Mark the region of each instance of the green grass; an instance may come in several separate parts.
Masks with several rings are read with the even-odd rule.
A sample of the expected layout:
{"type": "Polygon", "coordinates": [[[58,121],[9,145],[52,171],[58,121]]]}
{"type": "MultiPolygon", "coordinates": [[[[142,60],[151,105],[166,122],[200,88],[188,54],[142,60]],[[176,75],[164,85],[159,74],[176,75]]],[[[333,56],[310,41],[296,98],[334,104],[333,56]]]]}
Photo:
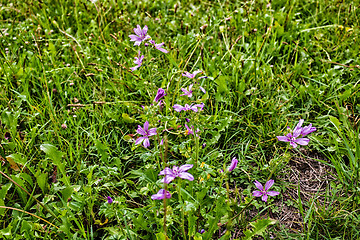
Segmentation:
{"type": "MultiPolygon", "coordinates": [[[[360,2],[332,1],[260,1],[130,1],[87,1],[83,0],[31,1],[1,1],[0,73],[0,135],[1,147],[0,206],[12,207],[35,215],[0,207],[0,238],[7,239],[162,239],[162,204],[151,200],[150,196],[156,193],[161,185],[157,183],[162,152],[152,139],[150,151],[133,145],[130,135],[147,120],[155,126],[159,120],[169,128],[184,124],[184,114],[174,113],[171,106],[176,103],[185,104],[188,99],[180,98],[179,88],[188,86],[192,81],[180,75],[184,71],[202,70],[210,78],[200,80],[207,93],[199,97],[205,104],[204,112],[193,116],[201,127],[200,144],[207,142],[206,149],[199,148],[199,163],[206,162],[206,167],[194,170],[193,174],[205,180],[184,187],[182,195],[187,204],[178,205],[173,202],[168,206],[168,235],[177,240],[181,234],[181,208],[186,208],[186,232],[195,239],[240,238],[235,232],[245,232],[248,221],[254,222],[276,207],[272,204],[279,196],[265,204],[257,199],[250,205],[260,213],[250,220],[245,216],[235,220],[224,234],[225,224],[249,202],[255,179],[263,183],[271,176],[276,181],[275,190],[285,194],[291,188],[286,181],[288,162],[300,153],[277,141],[276,136],[283,135],[287,126],[294,127],[301,118],[317,128],[303,154],[304,158],[316,153],[324,157],[335,178],[318,202],[316,193],[310,201],[292,200],[303,216],[302,231],[296,232],[277,224],[267,229],[264,238],[289,239],[359,239],[359,161],[360,155],[359,132],[360,99],[359,36],[360,2]],[[148,32],[157,43],[164,42],[168,55],[155,50],[146,52],[146,64],[136,72],[129,71],[138,50],[128,38],[137,24],[150,27],[148,32]],[[227,201],[225,184],[218,174],[218,170],[227,166],[235,155],[239,160],[239,167],[232,172],[229,182],[233,203],[227,201]],[[147,107],[144,112],[141,107],[151,105],[159,86],[168,90],[166,106],[161,113],[147,107]],[[118,203],[111,205],[106,203],[106,196],[112,196],[118,203]],[[219,221],[223,225],[214,233],[210,231],[211,225],[215,230],[219,221]],[[208,231],[202,235],[195,232],[203,228],[208,231]],[[44,219],[58,227],[49,226],[44,219]]],[[[194,141],[175,130],[167,133],[168,145],[167,157],[169,165],[193,164],[196,158],[194,141]]]]}

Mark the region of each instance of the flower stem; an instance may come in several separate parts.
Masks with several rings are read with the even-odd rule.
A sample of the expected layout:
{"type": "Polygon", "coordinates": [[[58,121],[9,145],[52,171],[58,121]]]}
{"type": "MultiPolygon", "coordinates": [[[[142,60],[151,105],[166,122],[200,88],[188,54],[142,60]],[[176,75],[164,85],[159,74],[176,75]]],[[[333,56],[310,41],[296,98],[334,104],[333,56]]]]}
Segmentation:
{"type": "Polygon", "coordinates": [[[181,206],[181,226],[183,238],[186,239],[185,231],[184,220],[184,211],[183,204],[181,196],[181,181],[182,180],[178,179],[178,185],[177,183],[178,190],[178,194],[179,202],[181,206]]]}

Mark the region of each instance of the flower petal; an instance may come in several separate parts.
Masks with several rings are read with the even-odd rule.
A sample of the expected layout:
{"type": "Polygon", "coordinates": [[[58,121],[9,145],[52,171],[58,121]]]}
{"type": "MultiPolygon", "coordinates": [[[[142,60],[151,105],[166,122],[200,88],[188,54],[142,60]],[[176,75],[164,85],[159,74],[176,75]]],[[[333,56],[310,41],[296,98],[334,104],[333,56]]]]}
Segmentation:
{"type": "Polygon", "coordinates": [[[266,191],[274,184],[274,180],[270,179],[270,180],[266,182],[265,187],[264,191],[265,190],[266,191]]]}
{"type": "Polygon", "coordinates": [[[182,165],[179,169],[180,172],[184,172],[187,171],[193,167],[193,164],[184,164],[186,165],[182,165]]]}
{"type": "Polygon", "coordinates": [[[158,130],[156,128],[152,128],[148,130],[148,136],[158,135],[157,134],[156,130],[158,130]]]}
{"type": "Polygon", "coordinates": [[[184,109],[184,107],[178,104],[175,104],[173,107],[175,111],[180,112],[184,109]]]}
{"type": "Polygon", "coordinates": [[[300,145],[308,145],[308,144],[310,140],[311,139],[305,138],[299,138],[294,141],[300,145]]]}
{"type": "Polygon", "coordinates": [[[264,190],[264,189],[261,183],[256,180],[255,179],[254,183],[257,188],[262,191],[264,190]]]}
{"type": "Polygon", "coordinates": [[[262,201],[267,202],[268,196],[269,195],[264,194],[262,197],[262,201]]]}
{"type": "Polygon", "coordinates": [[[143,146],[146,148],[150,146],[150,142],[148,138],[149,137],[144,137],[143,146]]]}
{"type": "Polygon", "coordinates": [[[169,184],[169,183],[175,179],[175,176],[173,175],[165,175],[165,177],[160,181],[163,183],[169,184]]]}
{"type": "Polygon", "coordinates": [[[278,141],[289,142],[290,141],[288,137],[286,136],[277,136],[278,141]]]}
{"type": "Polygon", "coordinates": [[[193,74],[193,79],[197,74],[202,72],[202,70],[196,70],[198,71],[194,71],[193,74]]]}
{"type": "Polygon", "coordinates": [[[206,91],[203,87],[199,86],[200,89],[205,95],[206,91]]]}
{"type": "Polygon", "coordinates": [[[144,131],[147,132],[149,127],[149,123],[147,120],[144,124],[144,131]]]}
{"type": "Polygon", "coordinates": [[[145,138],[144,137],[140,137],[136,139],[135,145],[141,144],[142,142],[145,138]]]}
{"type": "Polygon", "coordinates": [[[193,175],[189,174],[191,173],[185,172],[181,172],[177,175],[181,178],[184,179],[191,181],[195,180],[194,179],[193,175]]]}
{"type": "Polygon", "coordinates": [[[269,191],[268,190],[267,195],[272,196],[276,196],[280,194],[280,192],[274,191],[269,191]]]}
{"type": "Polygon", "coordinates": [[[166,189],[160,189],[157,194],[152,195],[151,198],[151,199],[156,200],[161,200],[165,198],[171,198],[171,194],[170,192],[165,190],[166,189]]]}
{"type": "Polygon", "coordinates": [[[160,171],[161,172],[157,175],[174,175],[173,170],[168,167],[167,166],[164,170],[160,171]]]}
{"type": "Polygon", "coordinates": [[[262,196],[264,194],[260,191],[253,191],[253,196],[258,197],[262,196]]]}

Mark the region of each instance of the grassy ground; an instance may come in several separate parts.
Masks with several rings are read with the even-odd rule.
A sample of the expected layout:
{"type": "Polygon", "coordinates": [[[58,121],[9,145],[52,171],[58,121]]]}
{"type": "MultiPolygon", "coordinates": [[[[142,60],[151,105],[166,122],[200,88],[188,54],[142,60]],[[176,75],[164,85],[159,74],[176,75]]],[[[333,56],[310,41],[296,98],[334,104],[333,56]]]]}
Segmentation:
{"type": "Polygon", "coordinates": [[[163,154],[167,156],[170,165],[192,163],[198,167],[192,172],[198,180],[177,192],[195,190],[198,206],[189,197],[178,206],[172,201],[169,206],[168,236],[177,240],[183,233],[180,226],[186,226],[185,233],[195,239],[242,239],[246,229],[253,229],[246,223],[269,217],[278,221],[261,234],[266,239],[359,239],[359,170],[360,146],[359,141],[360,89],[359,36],[360,2],[356,1],[246,1],[134,1],[126,2],[114,0],[93,2],[84,0],[24,1],[1,1],[0,70],[1,158],[0,195],[0,237],[4,239],[68,239],[163,239],[162,204],[149,199],[159,188],[158,175],[163,154]],[[192,81],[180,75],[184,71],[192,71],[199,69],[210,78],[200,80],[207,93],[198,97],[206,106],[200,115],[192,115],[201,127],[200,142],[182,135],[177,128],[185,115],[175,114],[171,106],[186,103],[186,99],[180,96],[179,88],[188,86],[192,81]],[[138,49],[129,38],[137,24],[149,26],[148,32],[157,43],[164,42],[169,54],[146,50],[146,63],[138,71],[130,72],[138,49]],[[318,130],[311,135],[309,145],[293,149],[286,143],[277,141],[276,136],[284,135],[287,126],[294,127],[300,119],[305,119],[305,125],[312,123],[318,130]],[[134,144],[136,129],[148,119],[154,127],[160,119],[166,146],[165,153],[152,139],[150,151],[134,144]],[[312,175],[297,168],[298,175],[327,177],[305,197],[301,184],[290,177],[296,162],[305,162],[313,170],[312,175]],[[259,199],[249,203],[256,179],[263,183],[271,177],[276,182],[274,189],[282,193],[263,204],[259,199]],[[239,159],[239,165],[231,174],[227,190],[218,170],[227,166],[234,155],[239,159]],[[159,87],[167,90],[166,105],[162,112],[150,106],[159,87]],[[275,217],[289,208],[288,214],[299,215],[295,228],[275,217]],[[245,215],[230,226],[230,218],[246,207],[245,215]],[[185,208],[185,222],[174,214],[185,208]],[[225,200],[228,192],[233,197],[233,206],[225,200]],[[111,196],[116,202],[108,205],[106,197],[111,196]],[[195,233],[201,229],[207,230],[204,234],[195,233]],[[206,148],[197,147],[205,142],[206,148]]]}

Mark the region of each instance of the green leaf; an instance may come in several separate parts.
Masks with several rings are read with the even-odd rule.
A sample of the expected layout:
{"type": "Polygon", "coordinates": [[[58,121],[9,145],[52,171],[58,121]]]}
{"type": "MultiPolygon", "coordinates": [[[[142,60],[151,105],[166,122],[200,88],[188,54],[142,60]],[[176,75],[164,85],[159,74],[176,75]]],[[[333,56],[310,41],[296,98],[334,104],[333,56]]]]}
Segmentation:
{"type": "Polygon", "coordinates": [[[273,225],[278,221],[271,219],[260,219],[255,222],[250,223],[250,224],[253,228],[254,229],[250,230],[249,229],[244,232],[245,236],[243,239],[244,240],[251,240],[253,236],[259,235],[263,236],[263,233],[269,225],[273,225]]]}
{"type": "Polygon", "coordinates": [[[48,177],[47,173],[40,173],[36,178],[37,183],[41,189],[44,194],[47,192],[47,183],[48,177]]]}
{"type": "Polygon", "coordinates": [[[330,116],[329,116],[331,123],[336,127],[338,132],[341,132],[341,128],[340,127],[341,123],[340,122],[336,117],[330,116]]]}
{"type": "Polygon", "coordinates": [[[42,144],[40,147],[40,149],[46,153],[47,157],[51,159],[56,166],[57,166],[60,171],[62,175],[62,179],[61,179],[66,185],[70,185],[70,183],[65,171],[65,167],[66,161],[63,161],[62,158],[64,154],[64,153],[58,150],[57,149],[56,147],[50,144],[42,144]]]}

